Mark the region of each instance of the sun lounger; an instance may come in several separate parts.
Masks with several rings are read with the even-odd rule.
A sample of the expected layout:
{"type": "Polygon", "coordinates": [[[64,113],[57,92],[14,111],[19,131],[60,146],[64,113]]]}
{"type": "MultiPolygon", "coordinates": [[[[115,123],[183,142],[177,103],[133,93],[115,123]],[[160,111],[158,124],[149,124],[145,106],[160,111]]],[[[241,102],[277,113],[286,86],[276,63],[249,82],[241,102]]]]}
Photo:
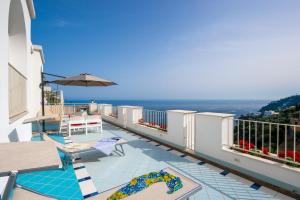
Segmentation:
{"type": "MultiPolygon", "coordinates": [[[[66,164],[71,160],[75,160],[75,159],[80,157],[80,154],[88,152],[97,151],[101,151],[99,148],[95,148],[96,145],[98,141],[91,141],[82,143],[78,143],[62,144],[54,140],[45,133],[43,133],[42,136],[45,141],[50,141],[54,143],[58,149],[65,153],[67,157],[68,158],[64,161],[68,162],[64,164],[66,164]]],[[[123,144],[125,144],[128,142],[122,138],[118,140],[115,145],[115,150],[123,155],[125,155],[124,149],[123,148],[123,144]],[[118,148],[116,147],[120,147],[120,149],[118,148]]]]}
{"type": "Polygon", "coordinates": [[[29,172],[41,170],[55,169],[60,168],[62,164],[55,145],[51,142],[43,141],[37,142],[18,142],[6,143],[0,144],[0,157],[6,159],[2,159],[0,163],[0,176],[9,176],[4,192],[2,196],[2,200],[9,200],[11,195],[13,191],[13,200],[14,199],[30,200],[32,199],[45,199],[44,196],[40,196],[40,198],[37,193],[31,195],[32,191],[27,190],[24,188],[15,188],[16,184],[15,183],[18,172],[19,173],[29,172]],[[9,154],[6,153],[9,152],[9,154]]]}
{"type": "Polygon", "coordinates": [[[55,200],[55,198],[53,198],[47,195],[39,193],[39,192],[32,190],[16,184],[17,172],[11,172],[11,174],[9,176],[2,198],[2,200],[46,200],[55,200]]]}
{"type": "MultiPolygon", "coordinates": [[[[170,168],[167,168],[163,170],[171,174],[180,178],[182,182],[183,186],[182,188],[178,190],[171,194],[167,194],[168,188],[165,183],[162,182],[156,183],[145,189],[124,199],[125,200],[141,200],[139,199],[148,200],[158,199],[169,200],[180,200],[187,199],[191,196],[197,192],[202,188],[200,184],[194,181],[175,170],[170,168]]],[[[113,188],[103,192],[93,197],[89,198],[89,200],[99,200],[106,199],[119,189],[126,185],[127,184],[123,184],[121,185],[113,188]]]]}
{"type": "Polygon", "coordinates": [[[16,187],[14,190],[12,200],[55,200],[55,198],[49,197],[42,194],[36,193],[38,192],[33,191],[20,187],[16,187]]]}

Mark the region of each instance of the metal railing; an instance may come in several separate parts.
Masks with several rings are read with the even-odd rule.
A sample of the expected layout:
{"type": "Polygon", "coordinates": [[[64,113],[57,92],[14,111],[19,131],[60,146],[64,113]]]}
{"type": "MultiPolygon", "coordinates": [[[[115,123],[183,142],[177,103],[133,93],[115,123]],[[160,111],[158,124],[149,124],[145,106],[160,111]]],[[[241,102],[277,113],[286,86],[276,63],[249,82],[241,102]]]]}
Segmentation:
{"type": "Polygon", "coordinates": [[[233,148],[237,149],[242,152],[269,158],[273,160],[282,161],[286,163],[300,164],[300,125],[284,124],[259,121],[235,119],[234,123],[234,127],[233,148]]]}
{"type": "Polygon", "coordinates": [[[143,109],[143,118],[139,120],[139,123],[145,125],[149,126],[163,130],[167,130],[167,114],[165,111],[161,111],[153,110],[143,109]]]}

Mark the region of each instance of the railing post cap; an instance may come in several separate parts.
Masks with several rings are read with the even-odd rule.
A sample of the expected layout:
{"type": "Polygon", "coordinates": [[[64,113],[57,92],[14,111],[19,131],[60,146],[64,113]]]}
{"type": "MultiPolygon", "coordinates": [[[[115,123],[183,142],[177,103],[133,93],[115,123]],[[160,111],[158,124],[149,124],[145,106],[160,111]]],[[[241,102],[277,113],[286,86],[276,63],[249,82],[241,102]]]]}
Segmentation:
{"type": "Polygon", "coordinates": [[[172,112],[176,113],[189,114],[196,113],[197,111],[183,110],[167,110],[167,112],[172,112]]]}
{"type": "Polygon", "coordinates": [[[202,112],[195,114],[198,115],[208,116],[217,117],[226,118],[229,117],[234,117],[235,115],[236,114],[221,113],[207,112],[202,112]]]}
{"type": "Polygon", "coordinates": [[[124,108],[144,108],[141,106],[135,106],[125,105],[121,105],[123,106],[119,106],[117,107],[124,108]]]}

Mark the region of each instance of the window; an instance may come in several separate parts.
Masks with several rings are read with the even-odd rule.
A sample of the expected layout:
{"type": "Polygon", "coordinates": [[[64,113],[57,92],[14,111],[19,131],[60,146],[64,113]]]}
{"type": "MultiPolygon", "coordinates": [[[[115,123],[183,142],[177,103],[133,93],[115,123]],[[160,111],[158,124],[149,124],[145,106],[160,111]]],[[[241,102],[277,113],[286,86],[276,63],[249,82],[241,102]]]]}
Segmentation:
{"type": "Polygon", "coordinates": [[[27,96],[26,77],[25,77],[11,65],[9,63],[9,75],[8,79],[9,93],[9,118],[11,119],[16,118],[21,115],[25,113],[27,111],[26,107],[27,103],[27,96]]]}

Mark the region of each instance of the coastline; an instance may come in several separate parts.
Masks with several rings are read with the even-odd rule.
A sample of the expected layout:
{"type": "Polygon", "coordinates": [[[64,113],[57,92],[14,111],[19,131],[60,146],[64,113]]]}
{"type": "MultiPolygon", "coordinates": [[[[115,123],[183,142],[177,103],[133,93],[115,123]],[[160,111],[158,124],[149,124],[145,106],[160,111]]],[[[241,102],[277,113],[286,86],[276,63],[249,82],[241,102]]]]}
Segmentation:
{"type": "MultiPolygon", "coordinates": [[[[234,114],[238,116],[246,114],[253,113],[257,112],[262,106],[264,106],[270,102],[270,100],[181,100],[176,100],[95,100],[96,103],[106,103],[111,104],[115,106],[122,105],[131,105],[142,106],[146,109],[158,110],[162,111],[175,109],[190,110],[201,112],[217,112],[234,114]]],[[[93,100],[70,99],[66,99],[64,103],[89,103],[93,100]]]]}

